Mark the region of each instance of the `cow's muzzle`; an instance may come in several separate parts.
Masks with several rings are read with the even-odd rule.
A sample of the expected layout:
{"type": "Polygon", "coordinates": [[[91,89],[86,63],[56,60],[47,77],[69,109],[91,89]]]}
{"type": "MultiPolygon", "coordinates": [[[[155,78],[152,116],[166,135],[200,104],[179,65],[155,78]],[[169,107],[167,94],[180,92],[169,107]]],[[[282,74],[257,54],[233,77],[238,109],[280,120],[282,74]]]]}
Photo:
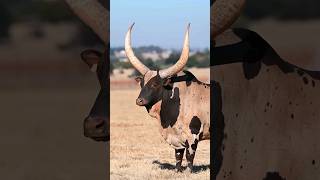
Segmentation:
{"type": "Polygon", "coordinates": [[[92,117],[88,116],[84,121],[84,136],[88,137],[96,141],[106,141],[110,140],[110,135],[108,131],[107,123],[107,119],[102,117],[92,117]]]}
{"type": "Polygon", "coordinates": [[[137,98],[136,101],[136,105],[141,106],[145,106],[147,103],[146,99],[142,98],[137,98]]]}

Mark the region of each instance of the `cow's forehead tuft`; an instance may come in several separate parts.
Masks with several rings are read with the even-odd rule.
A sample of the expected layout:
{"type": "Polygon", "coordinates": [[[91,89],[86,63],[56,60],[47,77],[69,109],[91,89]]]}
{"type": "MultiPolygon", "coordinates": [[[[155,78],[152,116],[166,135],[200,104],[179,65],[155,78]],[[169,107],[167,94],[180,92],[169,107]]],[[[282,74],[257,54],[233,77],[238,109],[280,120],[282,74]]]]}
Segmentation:
{"type": "Polygon", "coordinates": [[[148,83],[148,81],[157,75],[157,71],[148,71],[144,76],[144,85],[148,83]]]}
{"type": "MultiPolygon", "coordinates": [[[[144,82],[143,86],[145,86],[150,80],[156,76],[157,76],[157,71],[149,71],[144,75],[143,79],[144,77],[144,82]]],[[[180,72],[176,75],[181,76],[186,75],[186,73],[181,71],[182,72],[180,72]]]]}

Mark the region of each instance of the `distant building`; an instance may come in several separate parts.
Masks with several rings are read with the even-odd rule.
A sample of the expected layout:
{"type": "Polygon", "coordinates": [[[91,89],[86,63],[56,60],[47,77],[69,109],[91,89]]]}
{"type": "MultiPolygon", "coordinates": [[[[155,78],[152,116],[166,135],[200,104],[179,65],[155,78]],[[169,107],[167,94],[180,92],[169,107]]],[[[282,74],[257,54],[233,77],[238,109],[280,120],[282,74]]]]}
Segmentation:
{"type": "MultiPolygon", "coordinates": [[[[141,47],[136,53],[137,56],[141,57],[146,60],[146,59],[150,59],[153,61],[163,60],[169,58],[171,54],[176,53],[180,53],[182,52],[178,51],[167,49],[154,50],[145,48],[141,49],[141,47]]],[[[121,48],[121,49],[116,50],[112,51],[114,52],[112,56],[113,56],[118,60],[121,62],[128,62],[128,60],[126,56],[125,50],[121,48]]],[[[189,53],[189,57],[194,55],[202,51],[191,50],[189,53]]]]}
{"type": "Polygon", "coordinates": [[[128,62],[127,56],[126,55],[125,50],[119,50],[121,51],[116,51],[114,52],[114,56],[121,62],[128,62]]]}
{"type": "Polygon", "coordinates": [[[141,54],[144,60],[145,59],[151,59],[152,61],[156,61],[161,59],[160,54],[155,51],[150,51],[152,52],[144,52],[141,54]]]}
{"type": "Polygon", "coordinates": [[[151,59],[152,61],[156,61],[166,59],[171,55],[172,51],[170,50],[163,50],[160,52],[158,52],[154,50],[150,52],[144,52],[142,53],[142,57],[145,59],[151,59]]]}
{"type": "Polygon", "coordinates": [[[169,56],[172,54],[172,50],[165,50],[161,52],[161,55],[162,59],[166,59],[170,57],[169,56]]]}

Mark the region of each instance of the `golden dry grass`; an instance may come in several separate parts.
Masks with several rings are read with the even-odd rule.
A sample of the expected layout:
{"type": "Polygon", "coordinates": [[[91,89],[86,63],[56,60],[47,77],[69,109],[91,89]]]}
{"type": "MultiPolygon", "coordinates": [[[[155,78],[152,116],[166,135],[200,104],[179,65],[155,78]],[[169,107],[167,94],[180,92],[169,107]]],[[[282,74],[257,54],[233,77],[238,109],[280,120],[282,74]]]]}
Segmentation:
{"type": "MultiPolygon", "coordinates": [[[[110,127],[111,131],[110,152],[110,179],[163,179],[209,179],[210,173],[209,165],[210,163],[210,152],[209,141],[200,141],[194,162],[196,173],[190,173],[187,171],[180,173],[175,173],[175,162],[174,149],[172,148],[164,141],[159,132],[156,120],[150,117],[145,109],[146,108],[135,106],[135,100],[139,93],[139,89],[136,84],[135,88],[125,89],[111,89],[111,123],[110,127]]],[[[184,156],[183,165],[186,166],[186,161],[184,156]]]]}
{"type": "Polygon", "coordinates": [[[108,158],[106,150],[106,144],[100,142],[96,142],[83,136],[82,121],[89,111],[93,101],[98,91],[97,87],[67,88],[61,86],[61,82],[55,82],[58,88],[34,88],[4,89],[0,90],[1,125],[0,130],[0,179],[5,180],[83,180],[93,179],[96,180],[106,180],[109,167],[107,166],[108,158]]]}

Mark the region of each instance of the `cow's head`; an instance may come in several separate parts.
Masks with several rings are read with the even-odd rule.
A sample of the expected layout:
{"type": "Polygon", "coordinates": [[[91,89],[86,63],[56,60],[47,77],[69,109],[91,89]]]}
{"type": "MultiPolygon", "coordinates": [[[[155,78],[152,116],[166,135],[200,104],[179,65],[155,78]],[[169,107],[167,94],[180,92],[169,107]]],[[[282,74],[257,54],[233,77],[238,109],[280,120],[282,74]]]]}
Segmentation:
{"type": "Polygon", "coordinates": [[[86,50],[80,54],[82,58],[91,69],[96,72],[100,83],[101,89],[91,110],[88,116],[84,122],[84,135],[98,141],[104,141],[109,140],[109,125],[106,123],[109,123],[109,87],[109,78],[108,74],[109,70],[109,27],[110,7],[109,0],[105,1],[91,0],[64,0],[78,17],[82,20],[82,22],[92,29],[95,34],[101,39],[107,50],[103,53],[93,50],[86,50]]]}
{"type": "Polygon", "coordinates": [[[101,87],[100,91],[92,108],[87,118],[86,117],[83,124],[84,128],[84,135],[97,141],[105,141],[109,140],[109,125],[108,127],[109,119],[108,121],[109,115],[109,107],[108,109],[109,96],[108,91],[109,93],[108,72],[108,66],[107,56],[108,54],[106,49],[105,54],[95,50],[86,50],[81,53],[81,57],[84,62],[89,66],[92,71],[96,73],[101,87]]]}
{"type": "Polygon", "coordinates": [[[136,104],[140,106],[150,106],[154,104],[160,100],[162,96],[163,91],[166,89],[171,89],[172,87],[171,79],[169,78],[162,78],[159,73],[159,71],[158,70],[156,76],[151,75],[146,77],[145,75],[136,77],[135,80],[140,84],[141,90],[140,94],[136,100],[136,104]],[[150,79],[148,78],[153,77],[150,79]]]}
{"type": "Polygon", "coordinates": [[[189,53],[189,30],[190,24],[188,25],[187,30],[185,36],[182,52],[180,57],[178,61],[172,66],[168,68],[161,70],[151,70],[147,67],[135,56],[131,47],[131,32],[134,24],[132,24],[129,29],[126,35],[125,42],[125,51],[128,58],[133,67],[139,71],[143,75],[136,78],[137,81],[140,82],[141,90],[139,97],[136,100],[136,104],[140,106],[150,106],[157,102],[161,97],[163,90],[170,87],[170,77],[176,74],[182,70],[186,64],[188,59],[189,53]]]}

